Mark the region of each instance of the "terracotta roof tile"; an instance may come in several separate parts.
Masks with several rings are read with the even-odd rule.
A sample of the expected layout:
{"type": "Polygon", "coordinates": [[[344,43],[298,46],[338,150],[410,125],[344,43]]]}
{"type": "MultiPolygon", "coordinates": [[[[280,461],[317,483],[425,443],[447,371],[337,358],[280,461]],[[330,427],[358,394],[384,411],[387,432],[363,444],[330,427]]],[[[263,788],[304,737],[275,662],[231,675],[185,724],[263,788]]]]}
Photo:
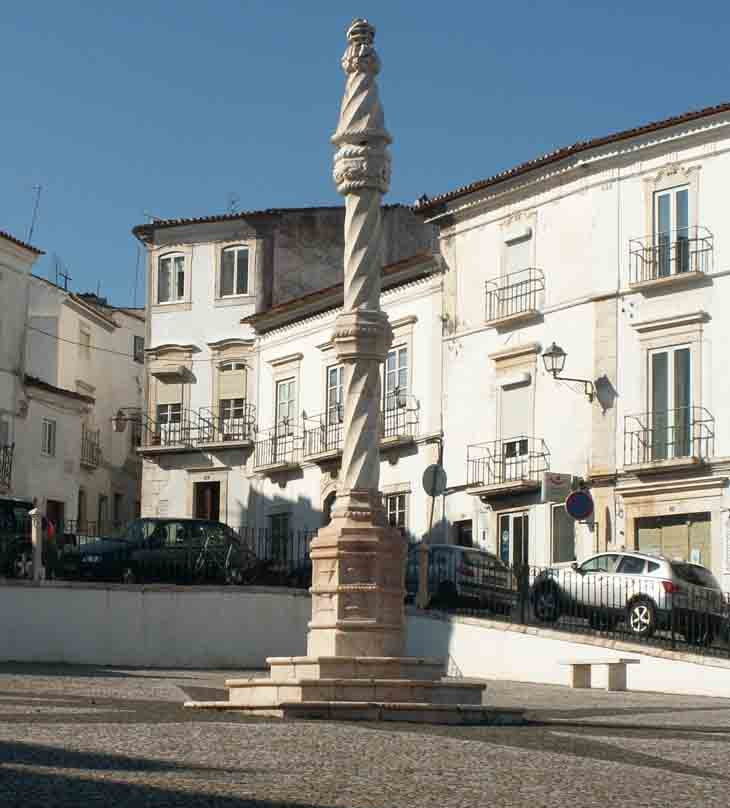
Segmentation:
{"type": "Polygon", "coordinates": [[[28,250],[38,255],[42,255],[46,253],[43,251],[21,240],[16,238],[8,233],[4,231],[0,230],[0,237],[4,238],[9,241],[16,245],[28,250]]]}
{"type": "Polygon", "coordinates": [[[589,149],[606,145],[653,132],[713,115],[730,111],[730,103],[725,103],[686,113],[593,139],[578,142],[551,152],[523,163],[487,178],[472,183],[417,203],[414,207],[415,212],[425,212],[459,197],[475,192],[558,161],[589,149]]]}

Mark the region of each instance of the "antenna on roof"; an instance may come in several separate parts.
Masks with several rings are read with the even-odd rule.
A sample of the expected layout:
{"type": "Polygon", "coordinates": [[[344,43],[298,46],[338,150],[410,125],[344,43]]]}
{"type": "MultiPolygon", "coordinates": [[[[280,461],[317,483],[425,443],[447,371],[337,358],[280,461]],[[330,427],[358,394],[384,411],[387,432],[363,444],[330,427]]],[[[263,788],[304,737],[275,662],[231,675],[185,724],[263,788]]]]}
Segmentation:
{"type": "Polygon", "coordinates": [[[235,192],[228,192],[226,196],[227,200],[227,211],[229,214],[233,214],[237,213],[240,201],[240,195],[235,192]]]}
{"type": "Polygon", "coordinates": [[[60,279],[63,278],[63,283],[64,291],[68,291],[68,282],[73,279],[68,273],[59,255],[55,253],[53,255],[54,261],[55,285],[60,288],[60,279]]]}
{"type": "Polygon", "coordinates": [[[145,217],[149,219],[149,223],[153,223],[157,221],[162,221],[162,217],[157,216],[145,210],[143,213],[144,217],[145,217]]]}
{"type": "Polygon", "coordinates": [[[33,186],[35,193],[35,198],[31,222],[26,242],[31,243],[37,219],[40,198],[42,187],[39,183],[33,186]]]}

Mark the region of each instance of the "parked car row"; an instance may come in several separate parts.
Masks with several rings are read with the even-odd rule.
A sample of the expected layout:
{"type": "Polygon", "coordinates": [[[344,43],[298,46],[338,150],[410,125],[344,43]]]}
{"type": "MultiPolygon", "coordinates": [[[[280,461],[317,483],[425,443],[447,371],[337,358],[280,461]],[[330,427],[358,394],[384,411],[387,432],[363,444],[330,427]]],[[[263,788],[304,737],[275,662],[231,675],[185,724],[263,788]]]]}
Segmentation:
{"type": "MultiPolygon", "coordinates": [[[[586,619],[594,630],[613,630],[620,622],[638,639],[649,638],[658,630],[673,631],[683,636],[689,644],[710,645],[716,637],[728,638],[730,622],[729,604],[719,584],[711,572],[701,565],[638,552],[604,552],[566,567],[512,569],[493,554],[482,550],[451,545],[433,545],[429,547],[428,586],[430,605],[447,607],[462,604],[507,614],[521,603],[528,605],[536,621],[553,624],[562,617],[586,619]]],[[[411,546],[406,571],[406,597],[412,600],[418,591],[419,573],[418,546],[411,546]]]]}

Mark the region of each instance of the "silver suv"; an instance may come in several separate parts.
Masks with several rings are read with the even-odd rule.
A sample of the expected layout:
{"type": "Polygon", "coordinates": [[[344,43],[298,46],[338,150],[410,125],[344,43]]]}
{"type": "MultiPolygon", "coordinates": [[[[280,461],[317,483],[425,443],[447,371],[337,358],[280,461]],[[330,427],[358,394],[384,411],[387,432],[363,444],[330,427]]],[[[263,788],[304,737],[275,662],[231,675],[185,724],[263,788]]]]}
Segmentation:
{"type": "Polygon", "coordinates": [[[562,616],[586,617],[594,628],[612,630],[619,621],[625,620],[631,633],[640,638],[649,637],[657,630],[675,629],[693,644],[710,644],[715,637],[727,631],[727,603],[719,584],[710,571],[700,565],[655,555],[624,551],[602,553],[591,557],[580,564],[574,563],[568,568],[551,568],[543,571],[534,579],[531,589],[531,599],[536,619],[545,622],[555,622],[562,616]]]}

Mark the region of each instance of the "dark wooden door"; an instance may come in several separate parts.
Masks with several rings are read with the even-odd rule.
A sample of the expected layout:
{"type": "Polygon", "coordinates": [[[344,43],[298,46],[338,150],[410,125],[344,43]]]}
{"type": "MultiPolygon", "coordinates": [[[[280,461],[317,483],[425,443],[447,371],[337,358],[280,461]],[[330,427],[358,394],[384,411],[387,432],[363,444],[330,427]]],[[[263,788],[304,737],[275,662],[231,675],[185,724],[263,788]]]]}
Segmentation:
{"type": "Polygon", "coordinates": [[[220,513],[220,482],[195,483],[195,507],[194,518],[219,521],[220,513]]]}

